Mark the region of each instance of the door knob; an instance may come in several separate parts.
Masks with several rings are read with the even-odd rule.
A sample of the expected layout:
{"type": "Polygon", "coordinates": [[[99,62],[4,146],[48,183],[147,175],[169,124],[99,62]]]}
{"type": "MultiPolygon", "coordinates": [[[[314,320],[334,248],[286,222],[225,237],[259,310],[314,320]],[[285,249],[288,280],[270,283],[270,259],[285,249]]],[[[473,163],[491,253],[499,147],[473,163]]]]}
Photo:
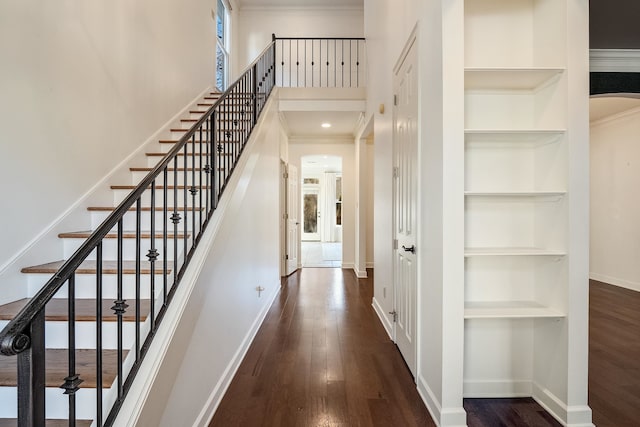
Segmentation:
{"type": "Polygon", "coordinates": [[[411,247],[405,247],[403,244],[402,249],[406,252],[416,253],[415,252],[415,245],[409,246],[411,247]]]}

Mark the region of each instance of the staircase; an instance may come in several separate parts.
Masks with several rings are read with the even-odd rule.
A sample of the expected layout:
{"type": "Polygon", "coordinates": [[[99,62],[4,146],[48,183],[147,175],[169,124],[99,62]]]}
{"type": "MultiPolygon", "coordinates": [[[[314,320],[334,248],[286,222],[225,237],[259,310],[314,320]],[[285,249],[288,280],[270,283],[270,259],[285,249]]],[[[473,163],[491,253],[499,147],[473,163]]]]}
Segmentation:
{"type": "Polygon", "coordinates": [[[273,86],[273,42],[248,70],[225,93],[211,92],[194,105],[185,116],[146,152],[146,162],[130,166],[130,182],[113,183],[108,190],[112,195],[112,205],[88,207],[92,230],[70,230],[58,235],[65,259],[21,269],[31,289],[41,289],[36,295],[0,306],[0,426],[99,426],[112,424],[212,213],[221,196],[273,86]]]}

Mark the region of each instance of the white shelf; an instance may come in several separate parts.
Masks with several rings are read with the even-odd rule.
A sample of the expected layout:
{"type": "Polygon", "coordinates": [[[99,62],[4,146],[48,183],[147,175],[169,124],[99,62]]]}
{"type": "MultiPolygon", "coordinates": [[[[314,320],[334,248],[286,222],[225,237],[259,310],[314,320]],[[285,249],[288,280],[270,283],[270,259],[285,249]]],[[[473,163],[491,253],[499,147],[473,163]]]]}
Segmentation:
{"type": "Polygon", "coordinates": [[[547,143],[559,140],[565,133],[565,129],[522,129],[518,130],[514,129],[465,129],[465,142],[470,143],[514,143],[518,144],[531,143],[547,143]]]}
{"type": "Polygon", "coordinates": [[[474,248],[465,248],[464,257],[495,256],[565,256],[566,252],[563,251],[529,247],[505,247],[501,248],[497,247],[478,247],[474,248]]]}
{"type": "Polygon", "coordinates": [[[465,197],[493,197],[504,198],[513,197],[536,198],[545,198],[550,197],[554,198],[563,197],[566,193],[566,191],[526,191],[504,192],[485,192],[469,191],[465,191],[465,197]]]}
{"type": "Polygon", "coordinates": [[[523,90],[530,91],[535,90],[563,72],[563,68],[465,68],[465,90],[523,90]]]}
{"type": "Polygon", "coordinates": [[[500,301],[496,302],[465,302],[465,319],[508,319],[531,318],[564,318],[566,315],[558,311],[534,302],[528,301],[500,301]]]}

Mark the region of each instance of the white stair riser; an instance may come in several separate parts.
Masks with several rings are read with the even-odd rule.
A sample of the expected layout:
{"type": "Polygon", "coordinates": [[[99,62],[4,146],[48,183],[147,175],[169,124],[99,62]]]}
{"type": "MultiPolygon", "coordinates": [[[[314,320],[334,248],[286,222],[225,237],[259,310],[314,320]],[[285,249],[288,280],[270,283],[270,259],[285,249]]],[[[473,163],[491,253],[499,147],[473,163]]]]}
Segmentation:
{"type": "MultiPolygon", "coordinates": [[[[202,167],[197,167],[195,171],[189,170],[186,171],[186,178],[183,170],[179,170],[175,173],[175,177],[179,186],[185,185],[185,181],[189,187],[194,181],[198,187],[200,184],[200,179],[202,179],[202,184],[207,186],[207,174],[204,170],[204,167],[208,164],[203,157],[203,163],[202,167]],[[195,173],[195,182],[194,180],[193,173],[195,173]]],[[[131,184],[136,185],[144,179],[148,173],[148,171],[143,171],[137,172],[131,172],[132,177],[131,184]]],[[[169,171],[168,174],[167,179],[169,186],[174,186],[174,171],[169,171]]],[[[156,185],[164,185],[164,177],[162,175],[156,181],[156,185]]],[[[156,191],[162,191],[161,189],[156,191]]]]}
{"type": "MultiPolygon", "coordinates": [[[[170,187],[167,191],[167,202],[169,207],[174,207],[174,191],[177,192],[177,201],[176,205],[180,207],[184,206],[184,197],[185,189],[179,188],[175,190],[170,187]]],[[[113,189],[114,202],[114,206],[119,205],[122,201],[128,197],[132,190],[130,189],[113,189]]],[[[156,189],[155,200],[155,206],[158,207],[163,206],[164,200],[164,190],[160,189],[156,189]]],[[[142,206],[151,206],[151,196],[150,191],[145,191],[141,197],[141,202],[142,206]]],[[[193,206],[193,197],[188,188],[186,189],[187,197],[187,206],[189,207],[193,206]]],[[[198,205],[200,200],[198,191],[196,195],[195,200],[196,205],[198,205]]],[[[203,204],[205,202],[203,194],[203,204]]]]}
{"type": "MultiPolygon", "coordinates": [[[[47,321],[45,328],[46,332],[45,343],[46,348],[56,348],[54,349],[68,348],[68,322],[64,321],[47,321]]],[[[80,321],[76,323],[76,342],[75,347],[78,349],[96,349],[96,322],[80,321]]],[[[102,337],[102,345],[103,349],[117,349],[117,322],[111,321],[105,321],[102,325],[103,330],[102,337]]],[[[128,349],[133,348],[135,341],[135,322],[127,321],[123,321],[123,348],[128,349]]],[[[127,310],[136,310],[133,306],[134,300],[127,302],[131,305],[127,310]]],[[[0,321],[0,328],[4,328],[9,321],[0,321]]],[[[113,314],[110,310],[108,314],[113,314]]]]}
{"type": "MultiPolygon", "coordinates": [[[[109,238],[103,240],[103,260],[116,260],[118,255],[117,246],[117,239],[109,238]]],[[[63,253],[66,260],[87,240],[83,238],[64,238],[63,241],[63,253]]],[[[136,260],[136,239],[127,238],[123,240],[123,259],[128,260],[136,260]]],[[[152,239],[148,238],[141,238],[140,243],[140,252],[141,260],[145,261],[149,260],[146,256],[152,245],[152,239]]],[[[162,238],[155,238],[155,247],[159,254],[158,259],[165,259],[164,248],[164,242],[162,238]]],[[[166,259],[172,260],[174,257],[173,247],[174,239],[171,235],[167,240],[167,248],[166,259]]],[[[181,255],[184,242],[183,236],[179,235],[176,239],[178,243],[178,254],[181,255]]],[[[96,260],[96,255],[94,250],[86,260],[96,260]]],[[[191,217],[189,217],[187,224],[189,227],[189,234],[191,234],[191,217]]],[[[188,245],[191,245],[191,237],[187,236],[188,245]]],[[[184,229],[181,226],[179,233],[184,229]]]]}
{"type": "MultiPolygon", "coordinates": [[[[96,279],[94,274],[77,274],[75,294],[76,298],[96,298],[96,279]]],[[[117,276],[114,274],[104,274],[102,280],[102,298],[117,299],[117,276]]],[[[131,274],[123,274],[123,281],[122,290],[124,299],[135,299],[136,293],[135,275],[131,274]]],[[[51,275],[45,274],[28,274],[29,287],[32,291],[28,296],[33,297],[37,291],[48,281],[51,275]]],[[[146,299],[150,298],[151,274],[142,274],[140,277],[140,286],[141,298],[146,299]]],[[[164,276],[161,273],[163,269],[163,261],[156,262],[156,267],[158,272],[155,276],[155,287],[157,296],[162,292],[164,280],[164,276]]],[[[173,282],[173,262],[168,259],[168,268],[170,272],[167,276],[167,281],[169,288],[173,282]]],[[[68,295],[67,284],[64,284],[54,297],[58,298],[66,298],[68,295]]],[[[178,268],[180,268],[181,263],[178,263],[178,268]]]]}
{"type": "MultiPolygon", "coordinates": [[[[200,164],[200,159],[197,155],[194,160],[191,155],[187,156],[186,167],[191,168],[195,166],[196,168],[203,167],[207,164],[206,163],[200,164]]],[[[147,156],[147,167],[153,168],[164,159],[160,156],[147,156]]],[[[178,160],[178,168],[184,168],[185,166],[184,157],[179,155],[178,160]]],[[[163,177],[161,175],[157,180],[156,184],[160,186],[163,181],[163,177]]],[[[174,168],[175,164],[175,160],[171,160],[169,164],[169,168],[174,168]]],[[[224,151],[227,153],[231,153],[232,149],[230,148],[224,151]]],[[[218,156],[218,161],[225,156],[218,156]]],[[[171,186],[171,172],[169,175],[170,183],[171,186]]],[[[238,147],[234,149],[238,152],[238,147]]],[[[203,162],[205,160],[203,156],[203,162]]]]}
{"type": "MultiPolygon", "coordinates": [[[[91,211],[91,225],[92,229],[96,229],[108,216],[112,212],[108,211],[91,211]]],[[[182,230],[182,219],[186,213],[189,217],[189,223],[191,223],[194,211],[198,222],[201,211],[204,219],[205,211],[204,209],[201,210],[195,209],[195,211],[189,210],[179,210],[178,212],[181,218],[178,228],[179,234],[182,230]]],[[[136,217],[135,212],[127,212],[123,218],[123,224],[124,230],[134,230],[136,226],[136,217]]],[[[143,211],[141,214],[141,226],[143,230],[151,230],[151,211],[143,211]]],[[[155,225],[156,233],[163,233],[164,215],[163,211],[155,211],[155,225]]],[[[173,206],[170,206],[167,211],[167,229],[170,233],[174,233],[174,225],[170,218],[173,213],[173,206]]],[[[203,204],[206,204],[206,197],[203,197],[203,204]]],[[[210,199],[209,203],[211,203],[211,195],[209,195],[210,199]]]]}

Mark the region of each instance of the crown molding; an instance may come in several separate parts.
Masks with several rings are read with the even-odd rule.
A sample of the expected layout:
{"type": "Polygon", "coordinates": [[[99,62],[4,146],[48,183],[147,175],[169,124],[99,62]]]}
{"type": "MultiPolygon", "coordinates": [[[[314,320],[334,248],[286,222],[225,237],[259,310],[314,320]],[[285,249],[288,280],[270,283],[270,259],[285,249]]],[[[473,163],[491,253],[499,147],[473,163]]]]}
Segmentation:
{"type": "Polygon", "coordinates": [[[640,72],[640,50],[636,49],[590,49],[590,72],[640,72]]]}
{"type": "Polygon", "coordinates": [[[589,123],[591,127],[595,127],[603,125],[620,120],[624,119],[631,116],[638,115],[640,112],[640,107],[636,107],[628,110],[624,110],[624,111],[613,114],[594,121],[589,123]]]}
{"type": "Polygon", "coordinates": [[[315,5],[303,6],[298,5],[296,6],[286,6],[273,4],[269,5],[241,5],[239,9],[242,12],[275,12],[279,13],[284,12],[351,12],[364,13],[364,7],[343,5],[327,6],[319,6],[315,5]]]}

